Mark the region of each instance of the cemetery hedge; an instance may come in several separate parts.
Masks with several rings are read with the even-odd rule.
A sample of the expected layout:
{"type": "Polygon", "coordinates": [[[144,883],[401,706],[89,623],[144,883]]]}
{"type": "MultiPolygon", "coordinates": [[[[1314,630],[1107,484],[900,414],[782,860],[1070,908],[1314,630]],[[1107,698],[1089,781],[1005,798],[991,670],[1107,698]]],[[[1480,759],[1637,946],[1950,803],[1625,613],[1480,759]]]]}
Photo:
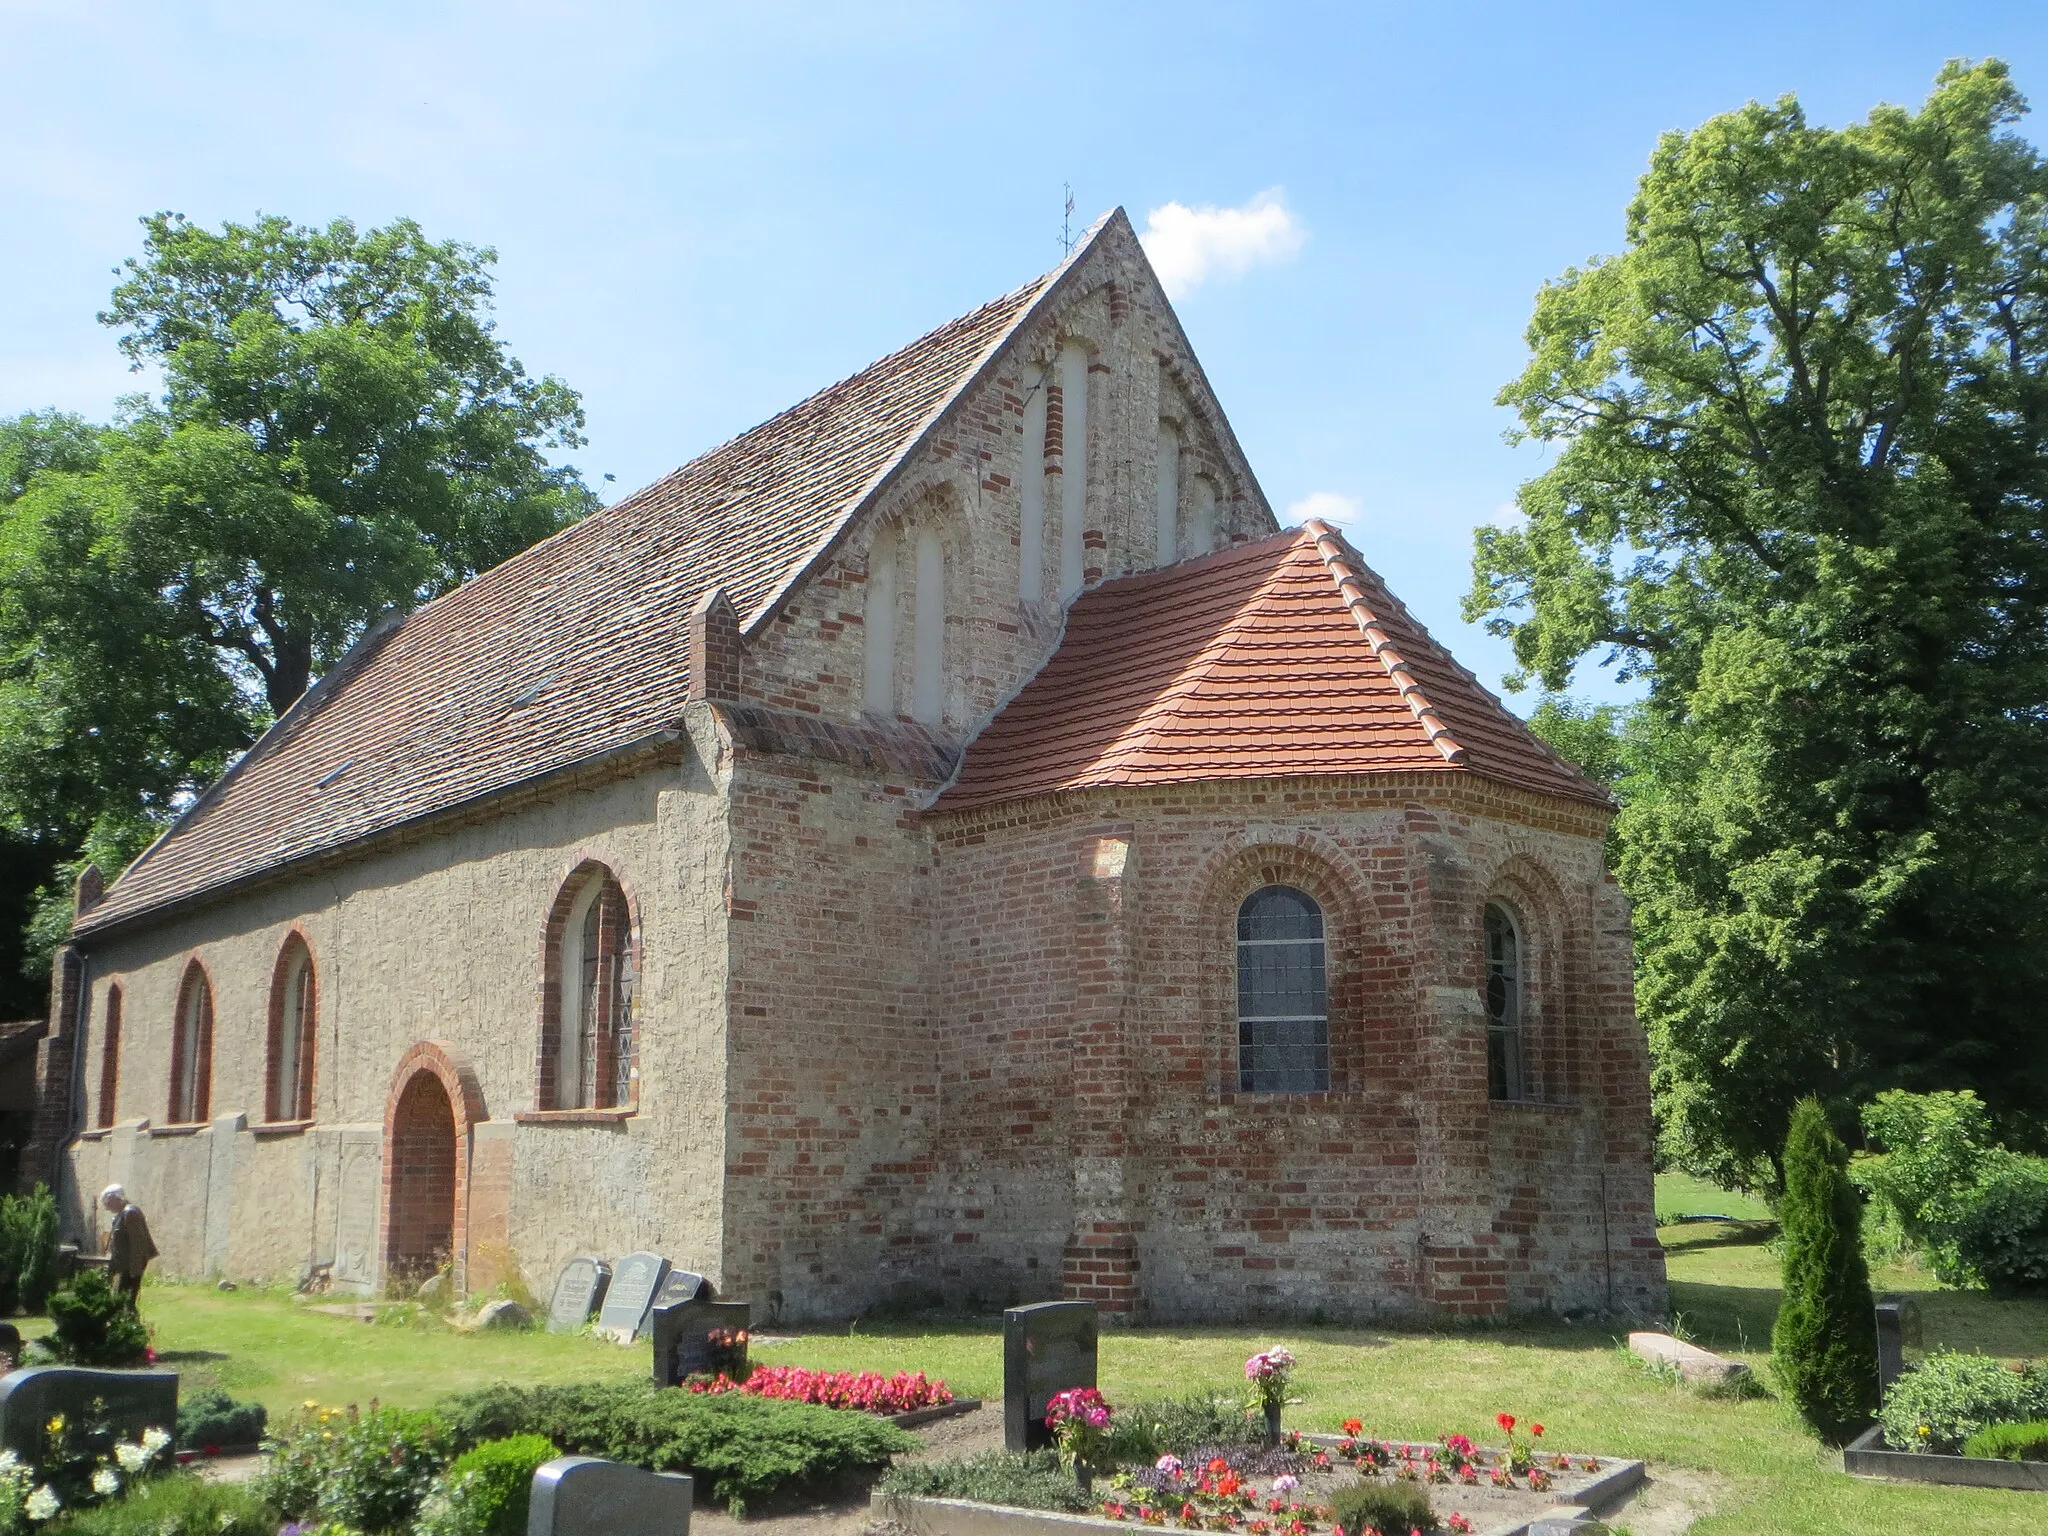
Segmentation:
{"type": "Polygon", "coordinates": [[[1056,1451],[1050,1448],[1024,1454],[994,1451],[954,1460],[893,1466],[878,1484],[878,1491],[886,1495],[971,1500],[1010,1507],[1065,1512],[1082,1512],[1093,1508],[1093,1499],[1082,1493],[1073,1475],[1061,1469],[1056,1451]]]}
{"type": "Polygon", "coordinates": [[[79,1512],[62,1515],[43,1528],[50,1536],[274,1536],[278,1520],[262,1497],[248,1485],[213,1483],[190,1473],[176,1473],[143,1483],[126,1496],[79,1512]]]}
{"type": "Polygon", "coordinates": [[[521,1388],[503,1383],[443,1399],[438,1411],[457,1449],[520,1434],[542,1435],[566,1454],[593,1455],[658,1471],[686,1472],[698,1480],[699,1496],[742,1514],[748,1504],[787,1490],[820,1487],[854,1474],[876,1471],[917,1446],[918,1441],[892,1424],[872,1416],[741,1394],[701,1395],[657,1388],[646,1380],[521,1388]]]}

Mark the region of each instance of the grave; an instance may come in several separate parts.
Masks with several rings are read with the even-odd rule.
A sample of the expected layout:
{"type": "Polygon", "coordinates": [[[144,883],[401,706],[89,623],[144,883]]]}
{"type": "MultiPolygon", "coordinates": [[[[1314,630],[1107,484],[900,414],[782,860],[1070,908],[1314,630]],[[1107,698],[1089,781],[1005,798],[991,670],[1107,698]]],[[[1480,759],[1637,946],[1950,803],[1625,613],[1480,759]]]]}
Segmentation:
{"type": "Polygon", "coordinates": [[[71,1426],[83,1427],[90,1442],[106,1438],[108,1445],[92,1445],[101,1454],[116,1440],[135,1441],[145,1428],[158,1428],[175,1434],[179,1377],[176,1372],[108,1370],[55,1366],[15,1370],[0,1378],[0,1449],[11,1450],[33,1467],[43,1458],[46,1425],[53,1415],[62,1414],[71,1426]]]}
{"type": "Polygon", "coordinates": [[[660,1255],[648,1252],[636,1252],[622,1257],[615,1263],[598,1321],[599,1330],[623,1345],[640,1337],[647,1325],[649,1309],[669,1270],[669,1262],[660,1255]]]}
{"type": "Polygon", "coordinates": [[[656,1309],[694,1301],[714,1299],[714,1290],[706,1278],[699,1274],[678,1268],[671,1268],[653,1299],[652,1308],[656,1309]]]}
{"type": "Polygon", "coordinates": [[[745,1335],[750,1328],[750,1304],[694,1300],[657,1306],[652,1313],[653,1379],[660,1386],[679,1386],[688,1376],[724,1374],[739,1382],[749,1373],[745,1335]]]}
{"type": "Polygon", "coordinates": [[[593,1457],[567,1456],[544,1463],[533,1475],[527,1532],[533,1536],[688,1536],[693,1499],[693,1481],[688,1475],[654,1472],[593,1457]]]}
{"type": "Polygon", "coordinates": [[[1734,1385],[1750,1374],[1746,1363],[1722,1357],[1670,1336],[1654,1332],[1638,1331],[1628,1334],[1628,1347],[1631,1353],[1651,1363],[1673,1369],[1684,1382],[1712,1385],[1734,1385]]]}
{"type": "Polygon", "coordinates": [[[1051,1445],[1052,1437],[1044,1422],[1048,1399],[1064,1390],[1097,1386],[1098,1311],[1092,1302],[1054,1301],[1011,1308],[1004,1313],[1004,1448],[1015,1453],[1051,1445]]]}
{"type": "Polygon", "coordinates": [[[1886,1392],[1906,1369],[1904,1352],[1907,1346],[1918,1348],[1922,1345],[1920,1312],[1917,1302],[1910,1299],[1889,1297],[1878,1302],[1875,1309],[1881,1393],[1886,1392]]]}
{"type": "Polygon", "coordinates": [[[579,1332],[604,1300],[611,1272],[610,1267],[601,1260],[590,1256],[580,1256],[570,1261],[561,1271],[552,1294],[547,1316],[547,1330],[551,1332],[579,1332]]]}

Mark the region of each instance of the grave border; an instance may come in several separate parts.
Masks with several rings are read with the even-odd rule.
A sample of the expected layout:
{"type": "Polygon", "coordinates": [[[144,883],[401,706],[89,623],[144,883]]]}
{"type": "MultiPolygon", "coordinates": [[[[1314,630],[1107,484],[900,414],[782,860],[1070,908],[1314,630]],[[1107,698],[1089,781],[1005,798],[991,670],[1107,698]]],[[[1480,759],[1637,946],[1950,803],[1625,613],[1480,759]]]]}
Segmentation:
{"type": "Polygon", "coordinates": [[[2048,1493],[2048,1462],[2008,1461],[1999,1459],[1930,1453],[1893,1451],[1883,1444],[1881,1425],[1872,1425],[1845,1447],[1843,1455],[1844,1471],[1853,1476],[1955,1486],[1972,1486],[2048,1493]]]}

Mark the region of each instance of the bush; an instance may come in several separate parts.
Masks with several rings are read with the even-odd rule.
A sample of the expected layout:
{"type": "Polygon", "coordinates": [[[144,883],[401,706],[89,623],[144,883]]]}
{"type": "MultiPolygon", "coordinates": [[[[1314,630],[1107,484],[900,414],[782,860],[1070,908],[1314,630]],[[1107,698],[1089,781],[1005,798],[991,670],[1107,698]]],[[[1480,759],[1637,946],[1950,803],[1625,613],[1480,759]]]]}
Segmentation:
{"type": "Polygon", "coordinates": [[[315,1515],[370,1534],[402,1529],[418,1512],[434,1481],[451,1459],[449,1428],[433,1413],[372,1406],[370,1411],[319,1409],[300,1415],[276,1443],[267,1471],[257,1482],[262,1495],[280,1512],[293,1520],[315,1515]]]}
{"type": "Polygon", "coordinates": [[[57,1359],[74,1364],[92,1366],[123,1366],[143,1361],[149,1346],[148,1334],[129,1299],[116,1292],[103,1271],[86,1268],[48,1296],[47,1306],[55,1331],[44,1343],[57,1359]]]}
{"type": "Polygon", "coordinates": [[[1874,1304],[1861,1242],[1861,1203],[1847,1176],[1847,1151],[1830,1129],[1818,1100],[1808,1097],[1795,1107],[1784,1156],[1785,1189],[1781,1205],[1783,1294],[1772,1336],[1773,1367],[1805,1420],[1826,1440],[1840,1444],[1870,1420],[1879,1404],[1874,1304]]]}
{"type": "Polygon", "coordinates": [[[539,1467],[557,1456],[556,1448],[544,1438],[528,1435],[484,1442],[461,1456],[449,1467],[423,1505],[416,1529],[417,1536],[524,1536],[528,1523],[532,1478],[539,1467]]]}
{"type": "Polygon", "coordinates": [[[1887,1394],[1879,1419],[1887,1445],[1898,1450],[1956,1454],[1970,1437],[1988,1425],[2048,1418],[2048,1373],[2037,1367],[2020,1373],[1987,1356],[1941,1350],[1898,1379],[1887,1394]]]}
{"type": "Polygon", "coordinates": [[[1263,1425],[1249,1418],[1240,1400],[1211,1394],[1194,1394],[1178,1398],[1145,1401],[1114,1412],[1106,1447],[1111,1460],[1124,1464],[1148,1463],[1167,1453],[1183,1456],[1196,1447],[1263,1443],[1263,1425]]]}
{"type": "Polygon", "coordinates": [[[1969,1457],[2018,1461],[2048,1461],[2048,1421],[2037,1420],[2032,1422],[1991,1424],[1969,1436],[1962,1446],[1962,1454],[1969,1457]]]}
{"type": "Polygon", "coordinates": [[[892,1456],[916,1449],[917,1441],[894,1425],[870,1416],[740,1394],[696,1395],[642,1381],[517,1388],[502,1384],[446,1399],[440,1407],[457,1448],[516,1434],[542,1435],[566,1453],[594,1455],[655,1470],[691,1473],[710,1499],[742,1514],[748,1501],[788,1488],[811,1486],[886,1466],[892,1456]]]}
{"type": "Polygon", "coordinates": [[[877,1486],[883,1495],[963,1499],[1011,1507],[1078,1513],[1093,1508],[1094,1500],[1080,1489],[1073,1476],[1061,1470],[1056,1450],[1046,1449],[1025,1454],[988,1452],[963,1459],[891,1467],[877,1486]]]}
{"type": "Polygon", "coordinates": [[[255,1445],[264,1438],[267,1425],[267,1411],[260,1402],[236,1402],[227,1392],[216,1388],[200,1391],[180,1402],[177,1417],[176,1445],[180,1449],[200,1450],[255,1445]]]}
{"type": "Polygon", "coordinates": [[[0,1315],[11,1315],[18,1307],[32,1314],[42,1313],[57,1280],[59,1232],[56,1200],[46,1185],[38,1184],[32,1194],[0,1196],[0,1315]]]}
{"type": "Polygon", "coordinates": [[[1333,1520],[1352,1536],[1360,1536],[1369,1529],[1387,1536],[1405,1536],[1409,1532],[1433,1533],[1442,1529],[1425,1489],[1416,1483],[1396,1481],[1383,1483],[1362,1483],[1340,1489],[1332,1499],[1333,1520]]]}
{"type": "Polygon", "coordinates": [[[51,1536],[273,1536],[278,1523],[257,1492],[245,1485],[211,1483],[191,1474],[174,1474],[143,1483],[125,1497],[60,1518],[44,1528],[51,1536]]]}
{"type": "Polygon", "coordinates": [[[2014,1154],[1993,1141],[1989,1111],[1970,1091],[1913,1094],[1896,1089],[1879,1095],[1861,1114],[1867,1136],[1885,1151],[1857,1161],[1853,1176],[1870,1194],[1884,1224],[1921,1252],[1942,1284],[2017,1290],[2048,1289],[2048,1160],[2014,1154]]]}

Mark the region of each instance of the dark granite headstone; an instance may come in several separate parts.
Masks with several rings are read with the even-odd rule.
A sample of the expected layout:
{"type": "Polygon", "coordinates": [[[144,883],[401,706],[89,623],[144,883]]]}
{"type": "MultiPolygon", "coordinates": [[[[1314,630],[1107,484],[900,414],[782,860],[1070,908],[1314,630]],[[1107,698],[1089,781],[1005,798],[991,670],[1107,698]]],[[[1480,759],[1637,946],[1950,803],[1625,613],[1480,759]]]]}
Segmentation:
{"type": "Polygon", "coordinates": [[[610,1267],[598,1258],[581,1256],[570,1261],[560,1273],[550,1301],[546,1326],[549,1332],[577,1332],[583,1328],[591,1315],[603,1303],[610,1276],[610,1267]]]}
{"type": "Polygon", "coordinates": [[[1063,1390],[1097,1386],[1097,1310],[1093,1303],[1060,1301],[1009,1308],[1004,1315],[1004,1425],[1006,1449],[1016,1452],[1040,1448],[1053,1443],[1044,1421],[1048,1400],[1063,1390]]]}
{"type": "Polygon", "coordinates": [[[646,1326],[649,1309],[668,1272],[669,1264],[665,1258],[651,1252],[637,1252],[622,1257],[615,1263],[598,1322],[599,1329],[623,1344],[640,1337],[646,1326]]]}
{"type": "Polygon", "coordinates": [[[746,1335],[750,1328],[750,1304],[697,1300],[656,1307],[652,1315],[653,1379],[660,1386],[679,1386],[688,1376],[725,1374],[735,1380],[744,1380],[749,1372],[746,1335]]]}
{"type": "Polygon", "coordinates": [[[175,1433],[179,1377],[173,1372],[100,1370],[59,1366],[15,1370],[0,1378],[0,1448],[11,1450],[33,1467],[43,1459],[48,1421],[56,1414],[64,1415],[70,1428],[90,1440],[105,1439],[109,1445],[92,1445],[94,1452],[104,1454],[114,1440],[135,1441],[147,1427],[175,1433]]]}
{"type": "Polygon", "coordinates": [[[1904,1349],[1908,1346],[1921,1347],[1920,1311],[1917,1303],[1909,1299],[1888,1298],[1877,1303],[1875,1308],[1880,1382],[1880,1393],[1886,1392],[1905,1371],[1904,1349]]]}
{"type": "Polygon", "coordinates": [[[538,1468],[532,1480],[527,1536],[688,1536],[693,1497],[693,1479],[683,1474],[661,1473],[591,1457],[571,1456],[554,1459],[538,1468]]]}

